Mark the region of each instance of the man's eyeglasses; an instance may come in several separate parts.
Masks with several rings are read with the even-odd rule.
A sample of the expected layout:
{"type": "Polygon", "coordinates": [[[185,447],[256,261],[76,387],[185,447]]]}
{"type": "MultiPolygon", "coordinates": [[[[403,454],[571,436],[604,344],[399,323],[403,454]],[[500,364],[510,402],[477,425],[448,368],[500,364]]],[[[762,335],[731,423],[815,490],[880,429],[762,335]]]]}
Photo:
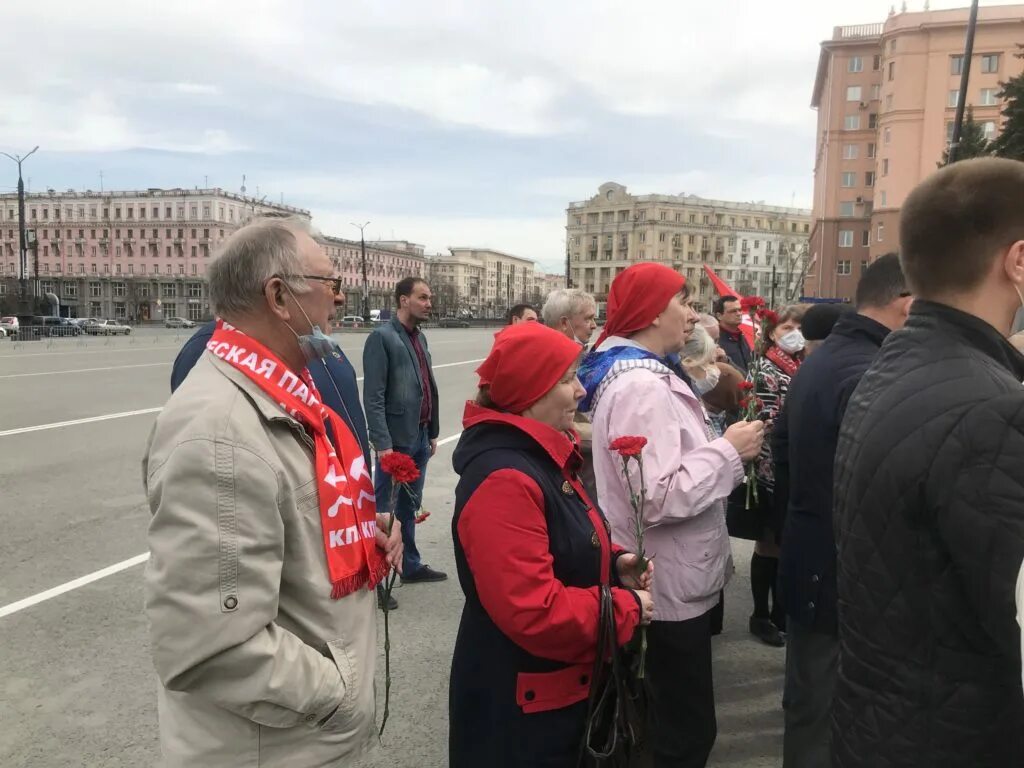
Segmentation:
{"type": "Polygon", "coordinates": [[[289,277],[326,282],[330,284],[334,295],[342,294],[343,284],[343,278],[339,277],[330,277],[319,275],[279,275],[279,277],[285,278],[289,277]]]}

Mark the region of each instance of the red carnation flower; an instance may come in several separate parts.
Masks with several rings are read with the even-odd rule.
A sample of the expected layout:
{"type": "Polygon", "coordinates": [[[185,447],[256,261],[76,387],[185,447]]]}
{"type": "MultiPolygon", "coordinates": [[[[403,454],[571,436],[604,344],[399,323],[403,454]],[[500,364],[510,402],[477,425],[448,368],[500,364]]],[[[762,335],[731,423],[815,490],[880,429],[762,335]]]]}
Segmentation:
{"type": "Polygon", "coordinates": [[[766,303],[764,299],[758,296],[749,296],[743,298],[741,301],[741,310],[745,313],[752,314],[766,306],[766,303]]]}
{"type": "Polygon", "coordinates": [[[738,388],[742,391],[751,391],[754,389],[754,385],[752,382],[744,380],[738,384],[738,388]]]}
{"type": "Polygon", "coordinates": [[[762,309],[757,311],[756,316],[758,320],[773,326],[778,324],[779,320],[777,313],[775,311],[768,309],[762,309]]]}
{"type": "Polygon", "coordinates": [[[420,477],[420,472],[414,460],[408,455],[394,451],[380,458],[381,470],[391,475],[393,483],[404,484],[411,484],[420,477]]]}
{"type": "Polygon", "coordinates": [[[616,452],[622,457],[633,457],[640,456],[642,450],[648,441],[646,437],[640,436],[621,436],[610,443],[609,449],[616,452]]]}
{"type": "Polygon", "coordinates": [[[421,509],[415,516],[415,524],[418,525],[426,521],[431,514],[429,511],[423,510],[421,509]]]}

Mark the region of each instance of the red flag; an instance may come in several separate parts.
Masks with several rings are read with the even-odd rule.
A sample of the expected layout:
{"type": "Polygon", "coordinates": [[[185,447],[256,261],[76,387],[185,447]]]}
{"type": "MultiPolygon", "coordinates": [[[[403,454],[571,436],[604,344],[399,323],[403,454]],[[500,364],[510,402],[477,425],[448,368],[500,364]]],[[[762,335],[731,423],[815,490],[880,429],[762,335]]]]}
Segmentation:
{"type": "MultiPolygon", "coordinates": [[[[731,295],[742,301],[744,296],[735,291],[707,265],[705,263],[703,267],[716,292],[720,296],[731,295]]],[[[741,323],[741,330],[751,347],[753,348],[755,341],[755,334],[753,320],[749,315],[744,314],[741,323]]]]}

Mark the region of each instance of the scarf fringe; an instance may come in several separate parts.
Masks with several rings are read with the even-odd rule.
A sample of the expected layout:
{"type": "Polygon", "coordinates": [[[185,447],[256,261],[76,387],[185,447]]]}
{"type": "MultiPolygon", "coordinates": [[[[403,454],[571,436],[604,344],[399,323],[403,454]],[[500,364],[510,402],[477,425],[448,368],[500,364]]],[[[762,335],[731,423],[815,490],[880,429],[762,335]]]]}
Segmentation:
{"type": "Polygon", "coordinates": [[[364,586],[368,589],[373,589],[386,578],[391,569],[390,564],[383,558],[370,574],[362,573],[357,573],[332,583],[331,599],[340,599],[358,590],[364,586]]]}

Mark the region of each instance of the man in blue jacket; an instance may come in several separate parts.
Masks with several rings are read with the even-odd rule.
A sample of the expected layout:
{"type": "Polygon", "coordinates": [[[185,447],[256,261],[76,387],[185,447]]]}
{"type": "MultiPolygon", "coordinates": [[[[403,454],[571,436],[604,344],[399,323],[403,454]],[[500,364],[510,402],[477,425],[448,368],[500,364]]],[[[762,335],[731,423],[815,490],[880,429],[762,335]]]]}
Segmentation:
{"type": "MultiPolygon", "coordinates": [[[[311,376],[326,405],[341,416],[358,440],[363,451],[367,467],[371,466],[370,461],[370,447],[365,419],[360,400],[355,369],[339,348],[335,348],[333,354],[312,363],[308,366],[311,376]]],[[[171,376],[171,389],[172,393],[179,387],[202,354],[215,329],[215,320],[201,326],[180,350],[173,365],[171,376]]],[[[336,305],[344,305],[345,297],[340,293],[336,298],[336,305]]],[[[389,603],[390,610],[399,607],[393,596],[389,603]]],[[[378,601],[383,600],[383,590],[378,586],[378,601]]]]}
{"type": "Polygon", "coordinates": [[[856,291],[856,312],[848,312],[838,319],[824,343],[805,361],[793,379],[783,413],[788,431],[789,501],[781,541],[779,582],[787,615],[787,647],[785,693],[784,768],[827,768],[830,764],[830,710],[837,673],[839,643],[837,634],[836,551],[832,521],[833,499],[833,467],[842,419],[850,397],[889,333],[903,327],[913,302],[896,253],[882,255],[863,272],[856,291]]]}
{"type": "MultiPolygon", "coordinates": [[[[415,514],[421,503],[427,463],[436,451],[439,428],[438,392],[431,367],[431,358],[426,338],[419,326],[430,317],[432,295],[429,286],[421,277],[406,277],[398,283],[395,292],[397,315],[371,332],[363,348],[364,385],[363,394],[370,441],[380,458],[394,451],[411,456],[420,471],[420,477],[411,487],[411,493],[399,492],[394,512],[401,525],[404,546],[402,584],[445,580],[447,576],[423,563],[415,543],[415,514]]],[[[375,489],[379,512],[390,511],[391,477],[380,469],[379,459],[375,476],[375,489]]]]}

